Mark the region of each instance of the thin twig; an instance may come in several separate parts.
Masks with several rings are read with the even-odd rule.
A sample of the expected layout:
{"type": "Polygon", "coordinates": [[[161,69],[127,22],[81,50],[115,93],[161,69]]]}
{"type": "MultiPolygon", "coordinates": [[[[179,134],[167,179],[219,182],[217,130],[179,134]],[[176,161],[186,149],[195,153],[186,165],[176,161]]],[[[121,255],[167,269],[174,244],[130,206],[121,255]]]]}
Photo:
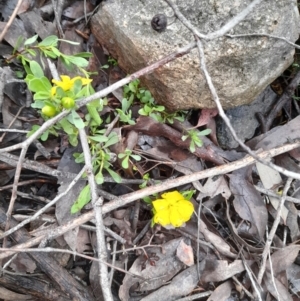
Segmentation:
{"type": "Polygon", "coordinates": [[[92,159],[88,143],[88,139],[84,129],[79,129],[79,134],[83,151],[86,167],[86,171],[90,188],[91,200],[95,214],[96,226],[97,249],[97,253],[99,260],[99,281],[102,291],[103,296],[105,301],[113,301],[112,291],[111,293],[108,271],[107,266],[103,263],[107,261],[106,241],[105,243],[104,227],[102,215],[103,198],[101,196],[98,200],[97,187],[95,177],[93,172],[92,159]]]}
{"type": "MultiPolygon", "coordinates": [[[[17,119],[22,111],[25,107],[26,106],[21,106],[18,111],[14,117],[11,121],[7,128],[9,129],[14,123],[17,119]]],[[[6,135],[7,130],[0,138],[0,142],[2,142],[4,138],[6,135]]]]}
{"type": "MultiPolygon", "coordinates": [[[[46,253],[60,253],[71,254],[71,255],[80,257],[93,261],[99,261],[101,260],[84,254],[78,253],[78,252],[66,249],[60,249],[56,248],[46,247],[42,249],[38,248],[26,248],[20,249],[13,247],[11,248],[0,248],[0,252],[4,252],[25,253],[37,253],[41,252],[46,253]]],[[[125,270],[112,265],[107,262],[103,262],[104,264],[121,272],[140,279],[144,281],[146,279],[142,277],[125,270]]]]}
{"type": "Polygon", "coordinates": [[[294,47],[295,48],[300,49],[300,46],[286,39],[286,38],[273,35],[262,33],[250,33],[248,34],[244,34],[232,35],[228,34],[224,35],[227,37],[234,38],[241,38],[258,37],[266,37],[275,39],[284,41],[288,44],[294,47]]]}
{"type": "MultiPolygon", "coordinates": [[[[276,198],[281,199],[282,196],[277,194],[274,192],[270,190],[254,185],[254,188],[258,191],[269,196],[275,197],[276,198]]],[[[289,196],[286,196],[286,201],[291,202],[296,204],[300,204],[300,200],[289,196]]]]}
{"type": "Polygon", "coordinates": [[[60,17],[58,9],[59,9],[59,5],[61,1],[55,0],[57,1],[53,0],[52,0],[52,4],[55,18],[56,24],[60,37],[60,38],[64,38],[64,34],[60,23],[60,17]]]}
{"type": "Polygon", "coordinates": [[[20,7],[22,3],[22,0],[19,0],[9,20],[5,26],[0,36],[0,41],[1,43],[3,39],[8,30],[16,16],[20,7]]]}
{"type": "Polygon", "coordinates": [[[277,209],[277,213],[271,229],[268,237],[266,241],[262,255],[262,260],[260,269],[257,277],[258,279],[258,283],[261,284],[263,276],[265,271],[267,258],[269,253],[270,248],[278,226],[280,222],[282,211],[286,198],[287,193],[293,180],[292,178],[288,178],[285,185],[279,205],[277,209]]]}

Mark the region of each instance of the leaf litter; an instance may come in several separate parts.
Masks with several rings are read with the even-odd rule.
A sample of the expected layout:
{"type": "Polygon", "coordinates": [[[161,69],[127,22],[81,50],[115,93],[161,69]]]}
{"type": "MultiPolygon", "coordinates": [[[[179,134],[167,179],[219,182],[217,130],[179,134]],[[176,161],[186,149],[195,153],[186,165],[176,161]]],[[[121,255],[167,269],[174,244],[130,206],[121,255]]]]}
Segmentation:
{"type": "MultiPolygon", "coordinates": [[[[210,293],[200,300],[252,300],[259,289],[263,300],[298,300],[300,292],[299,243],[299,203],[286,202],[281,212],[280,223],[270,249],[262,283],[256,283],[263,251],[278,209],[285,178],[266,166],[257,163],[224,175],[221,171],[217,176],[178,187],[178,191],[195,190],[191,200],[195,210],[191,220],[182,228],[167,229],[158,225],[150,226],[153,213],[149,201],[141,200],[124,208],[112,211],[104,216],[107,256],[107,261],[112,267],[109,275],[114,298],[121,301],[138,300],[174,300],[204,292],[210,293]],[[256,189],[255,185],[275,193],[277,197],[267,196],[256,189]]],[[[109,148],[116,156],[125,150],[136,151],[142,158],[141,162],[129,159],[129,167],[125,170],[120,159],[113,161],[114,170],[123,176],[124,182],[116,184],[111,178],[98,186],[98,193],[103,196],[105,201],[112,201],[130,192],[138,191],[145,181],[144,176],[149,173],[151,177],[146,187],[176,178],[244,157],[245,153],[239,150],[223,150],[218,146],[215,129],[215,118],[217,111],[213,109],[202,110],[194,124],[199,127],[207,126],[213,130],[209,138],[203,137],[203,147],[197,147],[192,154],[189,150],[189,142],[181,139],[183,130],[194,127],[183,122],[161,123],[151,118],[136,114],[141,105],[135,100],[132,115],[136,122],[134,125],[125,125],[118,121],[113,130],[120,138],[119,143],[109,148]]],[[[18,197],[13,218],[24,219],[43,207],[44,203],[37,201],[37,197],[45,197],[47,202],[67,189],[72,180],[64,176],[57,177],[57,183],[45,183],[36,178],[36,172],[23,171],[22,182],[29,178],[36,179],[35,186],[19,188],[31,201],[18,197]]],[[[71,214],[70,209],[85,185],[87,180],[80,180],[64,197],[37,220],[30,223],[31,235],[37,237],[79,219],[81,213],[71,214]],[[46,219],[49,215],[57,220],[57,225],[50,219],[46,219]]],[[[28,123],[33,124],[40,118],[32,108],[27,108],[18,115],[19,108],[26,104],[26,99],[15,97],[14,90],[21,88],[13,82],[6,83],[5,97],[1,107],[1,128],[8,128],[13,121],[12,129],[28,129],[28,123]]],[[[91,219],[88,224],[78,226],[49,242],[49,246],[70,249],[79,253],[93,255],[96,249],[95,221],[91,219]]],[[[294,118],[247,142],[254,150],[269,150],[300,138],[300,116],[294,118]]],[[[94,293],[90,300],[104,300],[98,280],[99,269],[96,262],[76,256],[60,259],[56,256],[53,260],[65,269],[74,270],[74,275],[82,270],[81,281],[94,293]]],[[[15,22],[10,33],[6,36],[6,43],[14,46],[19,33],[25,29],[38,33],[41,38],[45,38],[45,32],[52,36],[54,28],[52,23],[43,21],[39,15],[29,11],[29,6],[22,6],[23,14],[20,22],[15,22]],[[31,18],[37,18],[29,30],[28,22],[31,18]]],[[[79,151],[72,148],[65,137],[60,135],[58,148],[57,137],[49,137],[51,157],[50,161],[58,158],[60,162],[52,167],[64,174],[77,174],[82,166],[75,162],[72,153],[79,151]]],[[[70,20],[65,22],[67,39],[81,42],[77,50],[71,45],[62,43],[59,51],[69,54],[82,51],[84,28],[71,26],[71,21],[82,14],[83,8],[79,2],[63,13],[70,20]],[[78,30],[83,34],[78,37],[78,30]]],[[[32,274],[37,272],[42,259],[34,260],[29,255],[20,253],[8,266],[12,272],[32,274]]],[[[93,76],[96,88],[100,90],[126,76],[118,66],[110,66],[93,76]]],[[[91,51],[95,55],[90,60],[89,71],[94,71],[107,63],[107,54],[97,42],[89,40],[91,51]]],[[[277,165],[299,173],[299,151],[294,150],[275,158],[277,165]]],[[[109,106],[101,114],[101,118],[111,119],[115,108],[120,108],[123,98],[123,90],[117,90],[108,99],[109,106]]],[[[7,205],[4,201],[11,193],[4,187],[14,176],[15,170],[11,167],[2,170],[1,185],[1,207],[7,209],[7,205]]],[[[25,139],[25,134],[9,133],[0,142],[1,149],[25,139]]],[[[295,179],[288,192],[289,196],[298,198],[300,183],[295,179]]],[[[34,146],[29,153],[32,164],[40,159],[34,155],[36,151],[34,146]]],[[[63,65],[58,65],[59,74],[77,75],[65,70],[63,65]]],[[[4,231],[5,220],[3,214],[0,229],[4,231]]],[[[10,239],[7,247],[13,247],[16,243],[10,239]]],[[[82,212],[92,208],[87,205],[82,212]]],[[[88,10],[93,9],[89,2],[88,10]]],[[[160,198],[157,194],[152,200],[160,198]]],[[[6,286],[0,280],[0,286],[6,286]]],[[[8,72],[1,68],[1,73],[8,72]]]]}

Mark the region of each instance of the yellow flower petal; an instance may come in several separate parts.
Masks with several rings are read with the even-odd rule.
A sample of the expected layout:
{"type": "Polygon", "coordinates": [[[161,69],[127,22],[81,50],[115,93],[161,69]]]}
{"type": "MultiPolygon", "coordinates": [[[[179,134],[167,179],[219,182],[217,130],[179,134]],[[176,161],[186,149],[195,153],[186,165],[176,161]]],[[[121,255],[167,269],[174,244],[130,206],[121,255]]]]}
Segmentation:
{"type": "Polygon", "coordinates": [[[182,194],[181,194],[177,191],[172,191],[174,192],[169,192],[162,194],[162,196],[163,198],[168,200],[174,202],[178,200],[183,200],[184,198],[182,194]]]}
{"type": "Polygon", "coordinates": [[[156,211],[160,211],[168,208],[169,206],[169,201],[164,199],[160,199],[156,200],[152,202],[153,206],[156,211]]]}
{"type": "Polygon", "coordinates": [[[51,88],[51,96],[54,96],[56,93],[57,86],[56,88],[55,86],[51,88]]]}
{"type": "Polygon", "coordinates": [[[165,226],[169,224],[170,224],[170,216],[169,212],[170,213],[168,209],[163,209],[165,210],[161,210],[157,212],[156,213],[154,216],[154,222],[157,223],[162,224],[160,225],[165,226]]]}
{"type": "Polygon", "coordinates": [[[75,77],[71,79],[69,76],[65,75],[60,75],[61,81],[53,79],[52,82],[53,83],[57,86],[62,88],[64,91],[68,91],[69,90],[74,86],[74,82],[77,80],[81,80],[82,84],[82,85],[86,85],[93,81],[92,80],[92,79],[85,78],[78,76],[75,77]]]}
{"type": "Polygon", "coordinates": [[[63,75],[59,76],[61,77],[61,81],[60,81],[53,79],[52,82],[53,83],[59,87],[60,87],[65,91],[67,91],[71,89],[73,85],[73,83],[69,76],[63,75]]]}
{"type": "Polygon", "coordinates": [[[194,211],[194,207],[192,203],[190,201],[186,200],[179,200],[174,207],[180,212],[181,217],[184,221],[184,222],[189,220],[191,217],[194,211]]]}
{"type": "Polygon", "coordinates": [[[175,227],[181,227],[185,221],[182,217],[181,213],[180,212],[177,207],[172,207],[170,211],[170,223],[175,227]]]}

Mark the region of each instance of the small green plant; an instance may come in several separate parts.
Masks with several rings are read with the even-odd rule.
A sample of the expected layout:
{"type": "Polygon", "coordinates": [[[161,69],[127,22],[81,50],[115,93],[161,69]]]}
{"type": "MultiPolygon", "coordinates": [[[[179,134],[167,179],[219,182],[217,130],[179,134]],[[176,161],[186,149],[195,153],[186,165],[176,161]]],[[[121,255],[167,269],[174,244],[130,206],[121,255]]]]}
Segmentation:
{"type": "Polygon", "coordinates": [[[58,48],[58,42],[64,42],[75,45],[79,44],[76,42],[60,39],[54,35],[49,36],[42,41],[38,43],[38,35],[36,35],[24,41],[24,37],[19,37],[13,51],[13,55],[6,60],[9,62],[16,58],[20,60],[24,67],[27,74],[30,74],[28,67],[30,63],[35,57],[40,56],[42,64],[44,64],[43,59],[46,57],[53,59],[60,59],[67,69],[71,70],[75,66],[87,77],[88,73],[83,69],[88,66],[88,62],[87,58],[91,57],[93,55],[88,52],[82,52],[75,55],[67,55],[60,52],[58,48]]]}
{"type": "Polygon", "coordinates": [[[142,178],[143,178],[143,183],[139,185],[139,189],[140,187],[141,189],[147,187],[148,183],[150,179],[150,175],[151,174],[148,173],[144,174],[142,178]]]}
{"type": "Polygon", "coordinates": [[[126,123],[132,125],[136,123],[134,122],[136,121],[132,120],[132,112],[130,109],[131,106],[133,101],[133,97],[129,97],[127,100],[127,98],[123,98],[121,103],[122,107],[122,109],[115,108],[119,116],[121,122],[126,123]]]}
{"type": "Polygon", "coordinates": [[[197,147],[201,147],[203,146],[203,142],[201,138],[201,136],[209,135],[211,133],[211,129],[207,129],[202,131],[194,130],[189,130],[188,129],[187,134],[182,136],[182,140],[184,141],[188,138],[190,138],[190,144],[189,149],[192,153],[195,152],[196,148],[197,145],[197,147]]]}
{"type": "Polygon", "coordinates": [[[103,65],[101,68],[102,69],[107,69],[111,66],[117,66],[118,64],[117,60],[113,59],[115,58],[109,57],[108,60],[108,64],[103,65]]]}
{"type": "MultiPolygon", "coordinates": [[[[143,106],[138,112],[141,116],[147,116],[151,117],[157,121],[163,123],[168,123],[172,124],[175,119],[183,122],[187,112],[185,111],[180,111],[172,113],[168,113],[165,107],[162,105],[157,104],[152,96],[150,91],[144,88],[140,87],[140,82],[138,78],[127,85],[124,86],[124,99],[126,99],[130,107],[134,100],[134,99],[138,99],[143,106]]],[[[129,111],[126,117],[127,119],[131,119],[131,111],[129,111]]],[[[125,119],[124,117],[120,117],[125,113],[122,114],[119,110],[120,120],[123,118],[124,121],[125,119]]],[[[123,107],[123,100],[122,105],[123,107]]]]}
{"type": "Polygon", "coordinates": [[[138,155],[134,155],[130,149],[126,149],[123,153],[118,154],[118,158],[121,159],[122,159],[122,166],[125,170],[126,169],[129,167],[130,158],[135,159],[133,160],[140,161],[141,159],[142,158],[138,155]]]}

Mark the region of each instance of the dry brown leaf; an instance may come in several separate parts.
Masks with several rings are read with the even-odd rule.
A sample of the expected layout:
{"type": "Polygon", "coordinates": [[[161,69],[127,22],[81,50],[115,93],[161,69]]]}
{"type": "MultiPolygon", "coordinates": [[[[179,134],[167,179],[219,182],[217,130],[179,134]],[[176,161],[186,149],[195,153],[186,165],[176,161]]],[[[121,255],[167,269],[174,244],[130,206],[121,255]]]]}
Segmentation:
{"type": "MultiPolygon", "coordinates": [[[[159,300],[168,301],[172,301],[176,300],[181,297],[190,294],[196,286],[198,282],[197,266],[195,265],[181,272],[173,278],[170,284],[164,286],[152,293],[145,297],[140,300],[143,301],[155,301],[159,300]]],[[[200,272],[202,268],[202,263],[200,263],[200,272]]]]}
{"type": "Polygon", "coordinates": [[[182,239],[176,251],[176,254],[179,260],[183,262],[184,264],[188,266],[192,266],[194,263],[194,256],[192,247],[184,242],[182,239]]]}
{"type": "Polygon", "coordinates": [[[231,281],[227,281],[223,283],[216,288],[207,300],[208,301],[225,301],[229,298],[231,294],[231,290],[233,289],[233,285],[232,285],[231,281]]]}
{"type": "Polygon", "coordinates": [[[243,175],[243,171],[240,170],[236,172],[229,176],[230,180],[230,189],[234,195],[234,199],[233,204],[236,211],[242,219],[250,221],[251,225],[249,232],[250,234],[255,235],[257,239],[263,240],[266,227],[268,219],[268,213],[262,197],[257,191],[254,187],[243,175]]]}
{"type": "Polygon", "coordinates": [[[208,230],[208,229],[205,223],[201,220],[200,221],[200,227],[199,231],[202,233],[205,238],[205,240],[209,242],[222,254],[227,256],[231,258],[236,258],[237,255],[231,252],[231,248],[230,247],[224,240],[224,239],[212,232],[208,230]]]}
{"type": "Polygon", "coordinates": [[[280,298],[280,301],[293,301],[293,299],[287,287],[284,286],[278,279],[274,278],[274,282],[270,273],[268,272],[266,272],[263,281],[271,295],[275,298],[280,298]],[[275,281],[275,285],[274,287],[274,283],[275,281]],[[277,294],[278,291],[278,296],[277,294]]]}
{"type": "Polygon", "coordinates": [[[129,270],[129,272],[142,277],[146,280],[143,280],[137,277],[127,274],[125,276],[119,290],[119,296],[122,301],[128,301],[130,296],[129,295],[129,291],[131,287],[135,284],[139,284],[137,290],[142,291],[146,291],[156,289],[158,288],[168,281],[181,270],[184,266],[182,262],[178,260],[175,254],[179,244],[182,238],[178,238],[163,244],[163,254],[160,247],[150,248],[146,249],[148,256],[151,254],[155,254],[158,259],[155,263],[155,265],[151,265],[149,262],[145,261],[144,255],[139,256],[135,261],[129,270]]]}
{"type": "MultiPolygon", "coordinates": [[[[245,270],[244,264],[242,260],[236,260],[231,263],[228,263],[228,261],[222,260],[205,260],[205,266],[201,275],[201,281],[205,283],[212,282],[216,282],[223,281],[230,278],[235,275],[245,270]]],[[[250,261],[246,262],[250,265],[254,262],[250,261]]]]}
{"type": "Polygon", "coordinates": [[[208,196],[212,198],[217,195],[220,194],[226,199],[227,199],[231,196],[231,192],[226,181],[224,176],[219,176],[218,178],[214,177],[208,178],[201,192],[197,198],[198,200],[208,196]]]}
{"type": "MultiPolygon", "coordinates": [[[[271,257],[272,267],[274,275],[276,275],[281,272],[287,270],[294,262],[299,253],[300,247],[299,245],[291,245],[279,250],[278,250],[273,253],[271,257]]],[[[269,261],[267,264],[267,267],[270,271],[269,261]]]]}

